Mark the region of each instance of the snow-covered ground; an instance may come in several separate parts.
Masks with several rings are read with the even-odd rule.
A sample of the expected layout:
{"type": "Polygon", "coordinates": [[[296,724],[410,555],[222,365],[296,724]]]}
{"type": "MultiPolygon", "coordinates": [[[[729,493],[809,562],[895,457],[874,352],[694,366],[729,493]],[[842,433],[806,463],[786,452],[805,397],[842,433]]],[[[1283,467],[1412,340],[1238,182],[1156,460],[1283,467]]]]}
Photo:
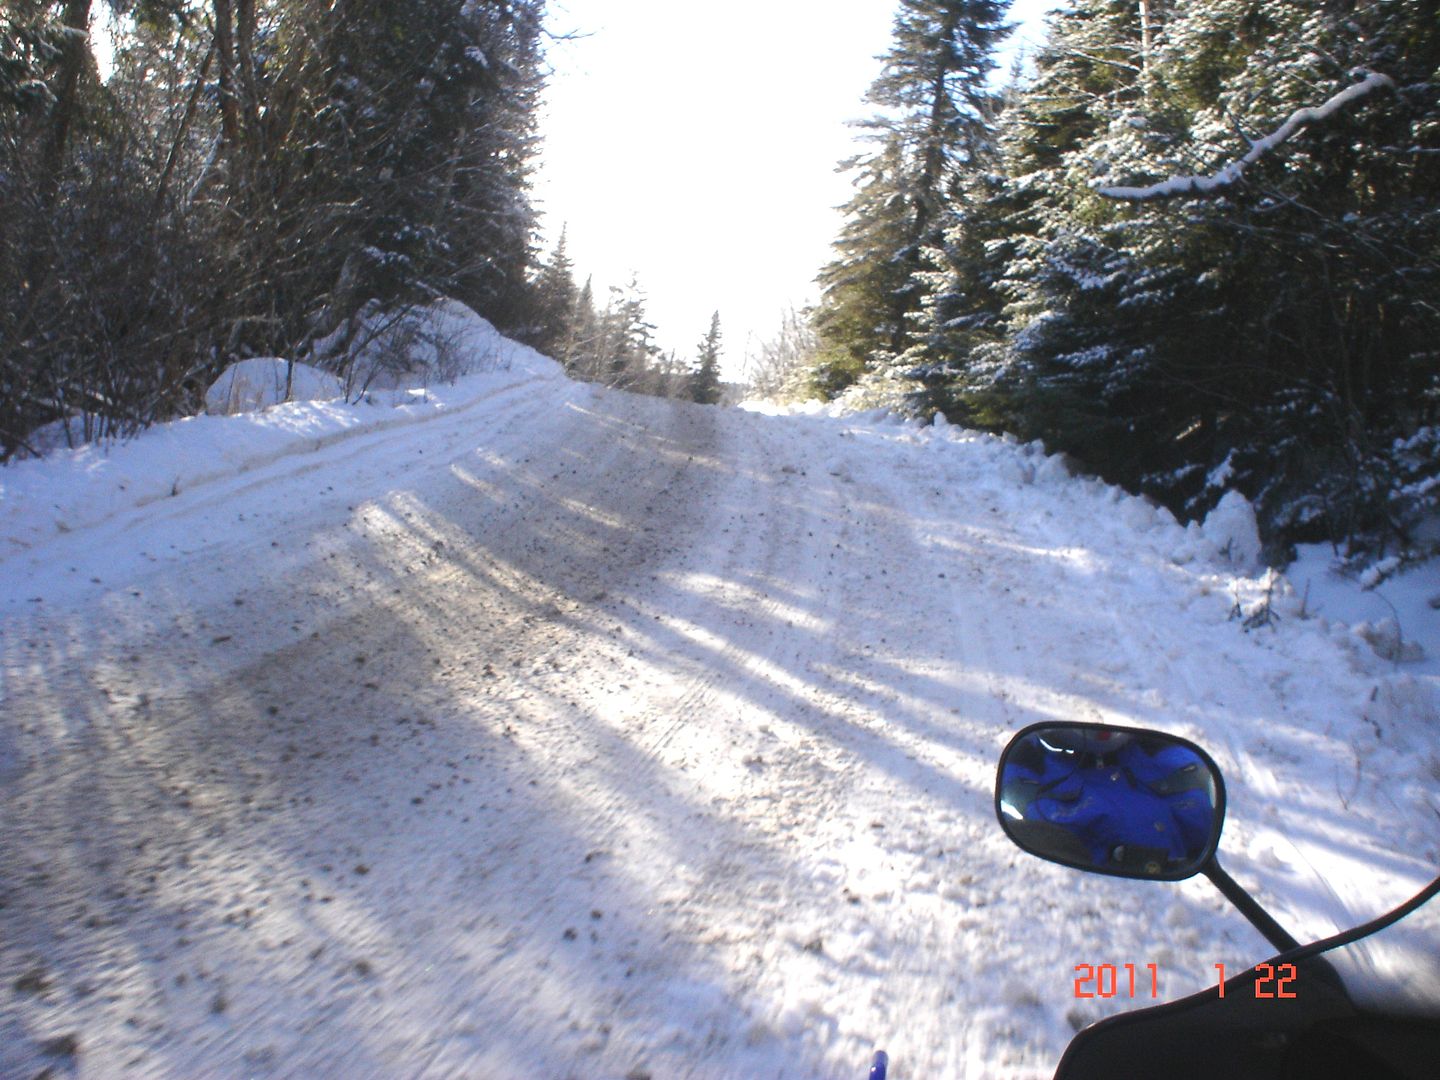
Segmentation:
{"type": "MultiPolygon", "coordinates": [[[[1437,577],[1385,581],[1383,612],[1356,612],[1316,558],[1302,564],[1310,588],[1241,572],[1219,554],[1232,527],[1190,528],[1027,447],[942,425],[922,428],[873,417],[770,416],[641,398],[567,381],[553,363],[515,348],[481,374],[402,406],[310,402],[173,424],[110,452],[70,451],[0,471],[0,1075],[146,1076],[861,1077],[875,1046],[890,1051],[893,1077],[1047,1077],[1076,1027],[1149,1001],[1075,999],[1075,964],[1157,964],[1163,999],[1193,992],[1273,951],[1204,880],[1164,886],[1081,875],[1022,854],[1001,835],[991,807],[994,760],[1012,732],[1034,720],[1068,717],[1158,727],[1200,741],[1225,769],[1230,800],[1222,860],[1301,939],[1374,916],[1416,892],[1440,867],[1437,577]],[[1386,662],[1370,644],[1393,603],[1405,642],[1432,643],[1425,661],[1386,662]],[[1246,629],[1268,596],[1273,620],[1246,629]]],[[[1397,958],[1377,950],[1360,960],[1379,979],[1397,958]]]]}

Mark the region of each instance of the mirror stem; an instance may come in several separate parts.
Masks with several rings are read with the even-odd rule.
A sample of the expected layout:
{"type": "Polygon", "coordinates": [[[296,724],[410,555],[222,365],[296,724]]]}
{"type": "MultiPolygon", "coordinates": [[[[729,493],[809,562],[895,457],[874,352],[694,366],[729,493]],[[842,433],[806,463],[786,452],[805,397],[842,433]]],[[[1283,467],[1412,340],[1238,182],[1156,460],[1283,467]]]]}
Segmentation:
{"type": "Polygon", "coordinates": [[[1282,953],[1299,947],[1299,943],[1278,924],[1259,904],[1252,896],[1220,867],[1217,857],[1213,855],[1200,870],[1246,917],[1265,938],[1282,953]]]}

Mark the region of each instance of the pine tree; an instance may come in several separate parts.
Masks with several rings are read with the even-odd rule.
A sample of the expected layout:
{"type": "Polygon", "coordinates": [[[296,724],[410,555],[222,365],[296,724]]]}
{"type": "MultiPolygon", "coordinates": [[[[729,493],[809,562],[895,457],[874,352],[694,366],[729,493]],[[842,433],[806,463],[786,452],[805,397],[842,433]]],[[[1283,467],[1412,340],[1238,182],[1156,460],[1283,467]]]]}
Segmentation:
{"type": "Polygon", "coordinates": [[[574,339],[578,294],[573,274],[573,264],[567,252],[567,227],[563,227],[549,260],[542,265],[534,283],[534,325],[527,337],[539,351],[564,362],[568,344],[574,339]]]}
{"type": "Polygon", "coordinates": [[[451,0],[417,0],[419,6],[345,5],[315,64],[326,104],[306,118],[310,167],[294,189],[307,208],[337,210],[296,217],[331,268],[323,272],[332,283],[329,319],[351,317],[359,300],[391,305],[448,294],[505,327],[522,325],[535,218],[528,196],[530,164],[537,144],[534,127],[539,87],[540,3],[509,0],[459,4],[451,0]]]}
{"type": "Polygon", "coordinates": [[[571,333],[562,345],[559,356],[555,357],[565,365],[565,369],[578,377],[594,381],[599,378],[599,364],[597,359],[600,345],[601,317],[595,306],[592,279],[588,276],[576,296],[572,311],[567,321],[571,333]]]}
{"type": "MultiPolygon", "coordinates": [[[[1391,86],[1317,122],[1248,167],[1239,183],[1220,197],[1144,208],[1135,216],[1151,221],[1185,212],[1190,218],[1180,257],[1188,274],[1206,275],[1223,301],[1223,322],[1232,351],[1227,392],[1200,464],[1208,477],[1219,471],[1257,500],[1263,521],[1280,540],[1328,538],[1358,547],[1413,544],[1419,524],[1437,509],[1440,457],[1421,467],[1415,454],[1440,416],[1440,92],[1432,78],[1440,63],[1433,3],[1254,6],[1207,0],[1175,12],[1163,60],[1173,98],[1191,114],[1186,137],[1197,172],[1208,173],[1249,151],[1236,126],[1253,139],[1267,135],[1298,109],[1315,106],[1371,71],[1386,76],[1391,86]]],[[[1219,495],[1215,483],[1186,493],[1197,512],[1219,495]]]]}
{"type": "Polygon", "coordinates": [[[906,260],[893,256],[912,245],[912,222],[906,202],[898,192],[903,164],[899,147],[892,144],[867,160],[846,162],[846,167],[857,169],[856,193],[844,207],[847,219],[834,246],[838,258],[824,268],[817,280],[824,290],[822,302],[813,319],[821,343],[813,379],[815,387],[824,397],[833,397],[879,362],[881,351],[902,346],[905,340],[905,304],[901,301],[910,280],[906,260]]]}
{"type": "Polygon", "coordinates": [[[689,380],[689,396],[692,401],[703,404],[718,404],[722,396],[719,363],[721,346],[720,314],[716,311],[712,316],[708,332],[697,347],[697,360],[689,380]]]}
{"type": "Polygon", "coordinates": [[[991,0],[901,0],[884,66],[866,98],[881,111],[861,125],[878,149],[841,165],[857,174],[856,194],[845,208],[848,220],[835,247],[839,257],[819,275],[824,295],[815,318],[822,344],[817,386],[831,395],[863,373],[889,364],[910,345],[911,321],[919,311],[924,288],[924,251],[940,243],[959,172],[975,163],[988,140],[993,98],[987,86],[995,44],[1010,29],[1002,22],[1005,5],[991,0]]]}
{"type": "Polygon", "coordinates": [[[467,0],[458,8],[468,30],[454,62],[476,67],[476,82],[461,118],[456,150],[444,167],[453,201],[432,206],[432,221],[446,230],[448,256],[456,265],[456,296],[504,328],[518,326],[528,303],[527,272],[532,258],[537,219],[531,199],[532,173],[540,145],[538,118],[544,80],[543,33],[544,0],[467,0]]]}
{"type": "Polygon", "coordinates": [[[1256,501],[1271,541],[1322,538],[1411,550],[1422,522],[1440,506],[1440,185],[1440,38],[1433,33],[1434,5],[1411,0],[1388,3],[1257,4],[1247,0],[1085,0],[1054,12],[1033,83],[1009,91],[992,147],[973,155],[948,189],[944,238],[920,249],[933,268],[898,272],[910,249],[891,248],[889,261],[869,255],[909,225],[902,152],[868,158],[819,319],[828,348],[818,374],[837,382],[887,363],[911,367],[925,382],[920,404],[1067,451],[1110,480],[1154,494],[1182,516],[1202,516],[1228,488],[1237,487],[1256,501]],[[925,287],[918,316],[898,301],[916,281],[925,287]],[[1176,174],[1218,178],[1214,183],[1148,186],[1176,174]],[[910,338],[897,361],[885,346],[905,336],[910,338]]]}
{"type": "MultiPolygon", "coordinates": [[[[1048,42],[1036,57],[1037,79],[1011,97],[999,120],[995,166],[965,180],[968,199],[939,254],[940,272],[932,276],[920,353],[930,401],[970,422],[1046,440],[1104,470],[1111,460],[1134,462],[1136,455],[1121,449],[1135,409],[1143,412],[1150,404],[1132,376],[1148,354],[1144,334],[1128,334],[1113,309],[1137,279],[1110,227],[1117,212],[1089,189],[1097,139],[1126,119],[1143,97],[1143,25],[1135,4],[1104,0],[1053,13],[1048,42]]],[[[1143,302],[1139,285],[1130,302],[1143,302]]]]}
{"type": "Polygon", "coordinates": [[[646,296],[633,272],[626,286],[610,286],[610,299],[600,320],[598,339],[593,360],[593,369],[598,380],[615,387],[640,392],[652,391],[652,374],[659,356],[659,350],[654,341],[655,326],[649,322],[645,311],[646,296]]]}
{"type": "MultiPolygon", "coordinates": [[[[939,244],[923,252],[930,269],[915,275],[924,288],[919,313],[913,317],[912,344],[900,361],[918,385],[911,399],[913,411],[925,416],[939,410],[951,419],[975,426],[993,425],[997,418],[987,392],[1004,363],[1006,348],[1005,293],[1001,280],[1012,249],[1010,241],[1021,202],[1001,171],[1003,165],[998,142],[958,178],[947,229],[939,244]]],[[[997,117],[997,137],[1007,129],[1007,119],[1003,106],[997,117]]],[[[1005,96],[1013,99],[1018,92],[1012,87],[1005,96]]]]}
{"type": "Polygon", "coordinates": [[[1004,183],[976,238],[951,230],[949,275],[929,300],[935,341],[951,362],[948,385],[969,416],[1071,452],[1110,479],[1158,496],[1183,516],[1201,515],[1232,485],[1256,498],[1273,539],[1388,535],[1404,543],[1435,490],[1416,451],[1435,416],[1437,313],[1436,219],[1436,93],[1424,80],[1438,59],[1420,5],[1256,5],[1235,0],[1197,0],[1189,5],[1148,4],[1148,20],[1129,3],[1090,2],[1055,15],[1037,78],[1003,120],[1004,183]],[[1402,91],[1367,99],[1258,158],[1236,182],[1205,197],[1116,204],[1102,192],[1180,173],[1211,174],[1239,158],[1296,110],[1319,104],[1354,80],[1356,70],[1387,72],[1402,91]],[[975,342],[965,303],[988,289],[983,252],[999,264],[998,293],[1005,298],[999,336],[975,342]]]}

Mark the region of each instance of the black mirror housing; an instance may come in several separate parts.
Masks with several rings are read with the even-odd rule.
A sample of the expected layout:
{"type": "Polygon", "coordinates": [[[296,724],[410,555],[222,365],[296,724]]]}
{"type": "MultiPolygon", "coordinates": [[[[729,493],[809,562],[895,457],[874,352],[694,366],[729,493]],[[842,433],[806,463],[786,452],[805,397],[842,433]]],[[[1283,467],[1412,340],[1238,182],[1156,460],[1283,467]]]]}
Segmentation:
{"type": "Polygon", "coordinates": [[[1091,872],[1136,879],[1178,881],[1200,872],[1215,856],[1224,819],[1225,791],[1220,769],[1205,751],[1188,740],[1152,730],[1074,722],[1042,722],[1018,731],[1001,755],[996,781],[995,810],[1003,831],[1022,849],[1053,862],[1091,872]]]}

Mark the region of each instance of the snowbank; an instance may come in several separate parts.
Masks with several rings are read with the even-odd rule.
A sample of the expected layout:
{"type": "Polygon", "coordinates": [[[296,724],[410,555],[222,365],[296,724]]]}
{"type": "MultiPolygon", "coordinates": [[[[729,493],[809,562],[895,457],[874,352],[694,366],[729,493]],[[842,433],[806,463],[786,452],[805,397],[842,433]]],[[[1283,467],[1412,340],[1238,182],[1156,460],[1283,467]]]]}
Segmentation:
{"type": "Polygon", "coordinates": [[[531,363],[543,358],[534,350],[504,337],[494,326],[460,302],[446,299],[426,306],[392,312],[370,311],[362,316],[357,327],[343,327],[314,345],[315,357],[345,357],[345,391],[352,399],[368,392],[418,387],[511,366],[519,356],[531,363]]]}
{"type": "MultiPolygon", "coordinates": [[[[1111,487],[1119,520],[1138,532],[1164,536],[1167,558],[1178,566],[1198,562],[1235,576],[1237,583],[1229,587],[1242,614],[1268,612],[1274,615],[1319,616],[1324,627],[1333,624],[1347,637],[1383,659],[1406,665],[1406,672],[1440,677],[1440,560],[1391,577],[1399,560],[1388,560],[1358,577],[1344,570],[1327,545],[1302,546],[1295,562],[1280,575],[1267,575],[1255,509],[1239,491],[1227,491],[1203,521],[1180,526],[1166,509],[1111,487]]],[[[883,408],[858,411],[855,400],[784,403],[752,398],[739,406],[758,415],[808,417],[863,423],[902,423],[898,414],[883,408]]],[[[1064,455],[1047,455],[1039,442],[1024,448],[1022,459],[1003,454],[994,460],[998,474],[1018,484],[1047,484],[1072,480],[1072,471],[1064,455]]],[[[1015,444],[1014,438],[985,436],[953,426],[942,413],[936,413],[931,428],[908,420],[924,440],[948,438],[969,442],[993,438],[1000,444],[1015,444]]]]}
{"type": "Polygon", "coordinates": [[[44,458],[15,462],[0,471],[0,560],[51,537],[85,527],[214,480],[251,471],[291,455],[310,452],[368,432],[418,422],[464,408],[500,387],[537,378],[562,379],[562,366],[531,348],[506,339],[487,321],[456,301],[445,301],[415,316],[434,338],[427,344],[417,339],[413,358],[418,386],[396,385],[366,395],[363,401],[348,404],[338,378],[297,363],[292,402],[273,403],[283,395],[286,361],[275,358],[246,359],[227,370],[206,395],[210,409],[228,412],[234,403],[252,410],[230,415],[203,415],[154,426],[130,441],[59,450],[44,458]],[[442,382],[425,360],[439,357],[436,342],[442,342],[452,378],[442,382]]]}
{"type": "Polygon", "coordinates": [[[1356,575],[1346,569],[1328,544],[1302,546],[1285,573],[1295,596],[1295,604],[1330,633],[1359,640],[1383,659],[1397,662],[1408,675],[1427,677],[1440,683],[1440,561],[1435,561],[1397,573],[1356,575]]]}
{"type": "Polygon", "coordinates": [[[292,367],[284,358],[258,357],[239,361],[231,365],[208,389],[205,396],[206,413],[213,415],[232,415],[245,412],[255,412],[288,400],[297,402],[331,400],[344,396],[344,389],[338,377],[309,365],[296,362],[292,367]],[[287,376],[291,387],[287,397],[287,376]]]}

